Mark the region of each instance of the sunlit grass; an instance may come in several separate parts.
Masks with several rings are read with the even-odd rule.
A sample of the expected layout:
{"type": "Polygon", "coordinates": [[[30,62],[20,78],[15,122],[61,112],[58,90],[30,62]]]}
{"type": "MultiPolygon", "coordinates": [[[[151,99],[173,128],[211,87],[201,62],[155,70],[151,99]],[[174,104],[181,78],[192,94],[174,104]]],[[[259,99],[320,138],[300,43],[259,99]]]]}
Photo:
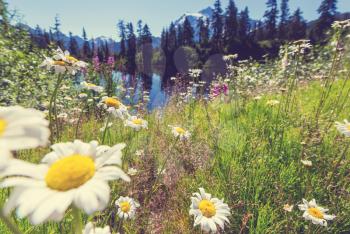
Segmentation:
{"type": "MultiPolygon", "coordinates": [[[[282,112],[283,94],[266,94],[259,100],[250,99],[237,104],[219,102],[207,103],[202,101],[197,102],[193,111],[189,105],[178,108],[175,102],[167,105],[161,118],[155,113],[143,116],[149,122],[149,129],[136,132],[132,129],[124,127],[124,123],[116,119],[112,120],[113,125],[107,132],[106,144],[111,145],[122,142],[128,144],[124,151],[124,171],[133,166],[138,172],[130,184],[113,183],[110,206],[95,219],[101,224],[117,225],[117,220],[107,219],[110,209],[115,209],[113,203],[120,195],[128,195],[140,200],[141,208],[134,221],[125,221],[123,225],[126,233],[137,233],[141,230],[148,232],[159,227],[164,233],[200,233],[198,228],[193,228],[193,220],[188,214],[191,194],[201,187],[217,197],[224,198],[231,208],[232,214],[228,228],[233,234],[238,230],[244,230],[253,233],[293,233],[312,228],[312,233],[341,233],[350,229],[350,211],[347,173],[349,158],[343,161],[330,187],[326,188],[326,182],[337,158],[342,152],[347,140],[340,136],[333,126],[324,132],[330,122],[348,117],[348,101],[336,120],[328,118],[332,105],[328,103],[319,121],[318,130],[313,136],[308,136],[310,125],[314,117],[314,109],[318,102],[322,88],[319,82],[313,82],[301,88],[295,94],[296,105],[294,110],[287,114],[282,112]],[[320,204],[325,204],[337,218],[325,229],[311,226],[301,218],[301,213],[296,206],[290,214],[283,210],[283,204],[299,204],[303,198],[316,198],[320,204]],[[190,142],[177,142],[168,126],[174,124],[184,126],[191,131],[192,135],[190,142]],[[157,170],[168,157],[169,159],[164,174],[152,195],[152,199],[145,204],[143,202],[154,182],[157,170]],[[281,105],[270,106],[265,103],[271,99],[281,100],[281,105]],[[306,167],[299,161],[304,158],[312,161],[313,167],[306,167]],[[144,155],[138,156],[134,153],[138,150],[144,150],[144,155]],[[189,120],[190,111],[194,112],[189,120]]],[[[21,230],[27,233],[70,233],[72,218],[69,211],[63,221],[57,224],[52,223],[34,227],[25,220],[15,219],[21,230]]],[[[104,120],[97,119],[93,116],[85,115],[78,132],[79,138],[85,141],[102,138],[101,128],[104,124],[104,120]]],[[[22,152],[17,157],[37,163],[49,149],[40,149],[22,152]]],[[[68,141],[75,138],[75,126],[65,126],[60,141],[68,141]]],[[[336,98],[343,84],[343,79],[334,84],[329,100],[336,98]]],[[[9,190],[2,190],[0,200],[4,201],[9,194],[9,190]]],[[[5,227],[1,224],[2,233],[8,233],[5,227]]]]}

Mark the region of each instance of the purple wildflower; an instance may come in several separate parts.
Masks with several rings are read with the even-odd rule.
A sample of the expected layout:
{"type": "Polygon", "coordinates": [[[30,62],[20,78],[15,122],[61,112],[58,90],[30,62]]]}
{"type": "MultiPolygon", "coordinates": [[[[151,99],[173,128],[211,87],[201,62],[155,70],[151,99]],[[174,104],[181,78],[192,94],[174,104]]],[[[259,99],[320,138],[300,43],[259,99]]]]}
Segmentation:
{"type": "Polygon", "coordinates": [[[93,58],[93,67],[95,72],[99,72],[100,70],[100,63],[99,58],[100,57],[96,56],[94,57],[93,58]]]}
{"type": "Polygon", "coordinates": [[[115,60],[113,56],[109,56],[107,61],[107,65],[109,66],[111,70],[114,70],[115,64],[115,60]]]}

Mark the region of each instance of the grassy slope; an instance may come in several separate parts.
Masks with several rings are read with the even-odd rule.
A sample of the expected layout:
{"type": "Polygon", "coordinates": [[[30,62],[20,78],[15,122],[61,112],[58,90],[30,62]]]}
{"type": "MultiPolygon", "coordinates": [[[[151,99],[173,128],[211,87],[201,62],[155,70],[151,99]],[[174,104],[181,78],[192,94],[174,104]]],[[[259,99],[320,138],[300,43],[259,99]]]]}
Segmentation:
{"type": "MultiPolygon", "coordinates": [[[[349,158],[343,161],[336,173],[330,187],[326,188],[327,182],[336,161],[344,150],[347,140],[339,136],[333,126],[327,131],[327,126],[335,120],[329,119],[333,101],[328,103],[320,119],[318,131],[311,131],[310,127],[319,98],[321,87],[317,81],[297,91],[296,104],[292,111],[286,112],[282,111],[284,106],[282,96],[265,95],[260,101],[249,100],[244,103],[240,102],[219,103],[219,101],[206,105],[202,102],[178,107],[172,102],[162,114],[154,113],[145,117],[149,122],[149,129],[138,133],[125,129],[120,121],[115,120],[106,142],[111,145],[120,142],[124,142],[128,145],[124,152],[125,171],[130,166],[138,168],[139,174],[135,176],[130,184],[113,183],[113,201],[121,195],[129,195],[140,201],[141,208],[135,220],[126,222],[124,226],[127,233],[136,233],[142,229],[147,233],[158,230],[164,233],[200,233],[198,228],[193,228],[193,218],[188,215],[191,194],[201,186],[218,198],[224,198],[232,210],[231,225],[226,228],[227,233],[238,233],[243,226],[245,232],[258,233],[301,233],[309,229],[310,233],[346,233],[350,228],[350,216],[348,166],[349,158]],[[302,212],[295,207],[292,213],[286,213],[282,208],[285,203],[294,204],[300,203],[302,198],[310,199],[314,198],[322,205],[330,209],[330,214],[336,214],[337,218],[326,228],[317,228],[302,220],[302,212]],[[191,130],[192,135],[191,143],[175,141],[167,124],[178,124],[191,130]],[[157,175],[157,170],[166,161],[165,170],[149,202],[143,203],[157,175]],[[313,166],[309,168],[302,165],[300,161],[302,155],[313,162],[313,166]],[[274,98],[279,99],[282,104],[273,107],[267,106],[266,101],[274,98]],[[136,157],[135,151],[143,148],[145,154],[136,157]]],[[[28,233],[66,233],[70,228],[71,217],[69,213],[60,225],[50,224],[34,228],[25,221],[17,220],[21,228],[28,233]]],[[[101,138],[100,128],[104,123],[91,116],[85,118],[79,136],[85,141],[101,138]]],[[[21,153],[20,157],[37,162],[47,149],[21,153]]],[[[334,87],[329,100],[334,100],[345,81],[338,81],[334,87]]],[[[66,127],[62,141],[74,139],[74,128],[66,127]]],[[[112,202],[109,210],[98,219],[100,223],[114,222],[107,219],[113,207],[112,202]]],[[[337,120],[348,117],[348,102],[337,120]]],[[[9,191],[2,191],[2,201],[9,191]]],[[[6,233],[4,227],[0,225],[1,233],[6,233]]]]}

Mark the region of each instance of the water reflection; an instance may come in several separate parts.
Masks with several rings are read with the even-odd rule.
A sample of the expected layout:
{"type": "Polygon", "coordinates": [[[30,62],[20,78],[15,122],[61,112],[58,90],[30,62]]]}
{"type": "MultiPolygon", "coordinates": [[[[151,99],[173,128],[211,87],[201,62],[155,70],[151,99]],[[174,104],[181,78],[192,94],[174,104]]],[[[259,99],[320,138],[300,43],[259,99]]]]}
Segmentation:
{"type": "MultiPolygon", "coordinates": [[[[147,107],[148,110],[153,110],[156,108],[160,108],[166,105],[170,95],[170,91],[164,88],[162,84],[163,80],[161,76],[157,74],[153,73],[151,77],[149,76],[138,74],[128,74],[116,71],[117,72],[113,72],[113,81],[116,87],[115,92],[116,96],[120,97],[126,105],[134,105],[145,100],[141,100],[145,97],[149,96],[149,99],[147,107]]],[[[101,86],[105,85],[104,79],[101,79],[101,86]]]]}

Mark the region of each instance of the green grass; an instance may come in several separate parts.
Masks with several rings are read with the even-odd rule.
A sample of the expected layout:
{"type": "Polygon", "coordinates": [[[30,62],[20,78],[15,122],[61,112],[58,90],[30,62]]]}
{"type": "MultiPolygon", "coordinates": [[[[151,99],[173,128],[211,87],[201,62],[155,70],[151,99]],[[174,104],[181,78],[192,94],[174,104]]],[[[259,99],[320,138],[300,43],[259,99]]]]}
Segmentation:
{"type": "MultiPolygon", "coordinates": [[[[333,126],[334,121],[348,117],[349,101],[338,114],[332,117],[331,112],[335,105],[333,104],[343,85],[344,80],[339,80],[335,84],[316,126],[315,123],[315,107],[317,107],[322,89],[319,82],[313,82],[297,91],[294,96],[295,104],[291,111],[283,111],[285,94],[267,94],[257,101],[252,99],[226,102],[217,101],[207,104],[201,100],[189,105],[177,106],[174,101],[165,108],[162,119],[155,113],[143,116],[149,121],[149,129],[136,133],[131,129],[125,128],[120,120],[113,120],[113,126],[108,132],[106,144],[111,145],[124,141],[128,146],[124,151],[124,170],[134,166],[140,173],[132,178],[132,183],[115,182],[111,184],[113,189],[109,211],[114,209],[113,202],[121,195],[128,195],[140,201],[141,206],[135,220],[124,222],[124,233],[156,232],[165,233],[200,233],[199,228],[193,228],[193,218],[188,215],[191,194],[202,187],[214,196],[225,200],[231,208],[230,224],[225,228],[225,233],[270,233],[346,233],[350,230],[349,157],[343,160],[328,188],[325,187],[336,162],[349,140],[341,136],[333,126]],[[330,209],[329,213],[338,215],[334,221],[329,222],[329,227],[318,227],[304,220],[296,205],[302,202],[302,198],[310,199],[315,198],[318,203],[330,209]],[[170,124],[178,124],[191,131],[192,135],[190,142],[180,142],[175,140],[170,131],[170,124]],[[149,202],[143,203],[157,177],[157,170],[166,160],[165,173],[161,177],[149,202]],[[283,205],[287,203],[295,205],[294,210],[290,213],[283,211],[283,205]],[[280,105],[272,107],[265,103],[271,99],[280,100],[280,105]],[[301,158],[313,161],[313,167],[307,167],[301,164],[301,158]],[[136,157],[135,152],[140,149],[144,150],[144,154],[136,157]]],[[[35,227],[31,226],[26,220],[14,219],[24,233],[70,233],[72,217],[68,211],[66,217],[60,224],[50,223],[35,227]]],[[[104,121],[87,114],[83,120],[79,133],[79,138],[85,141],[97,139],[101,140],[102,134],[99,130],[104,121]]],[[[18,156],[29,161],[38,162],[48,149],[23,152],[18,156]]],[[[104,212],[94,217],[99,224],[117,224],[118,220],[108,219],[110,213],[104,212]]],[[[74,139],[75,127],[65,126],[61,141],[69,141],[74,139]]],[[[2,189],[1,200],[5,200],[10,191],[2,189]]],[[[9,233],[4,226],[0,224],[1,233],[9,233]]],[[[85,221],[92,218],[84,217],[85,221]]],[[[346,90],[350,87],[347,83],[346,90]]]]}

